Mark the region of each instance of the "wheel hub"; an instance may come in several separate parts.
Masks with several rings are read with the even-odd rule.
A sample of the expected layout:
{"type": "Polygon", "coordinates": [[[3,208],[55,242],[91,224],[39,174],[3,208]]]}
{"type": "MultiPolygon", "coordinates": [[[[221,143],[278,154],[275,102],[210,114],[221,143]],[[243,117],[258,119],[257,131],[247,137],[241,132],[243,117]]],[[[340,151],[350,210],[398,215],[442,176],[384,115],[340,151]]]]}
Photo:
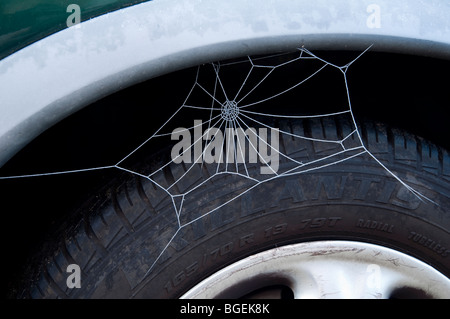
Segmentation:
{"type": "Polygon", "coordinates": [[[382,246],[359,242],[343,241],[319,241],[285,246],[268,250],[246,258],[226,267],[204,280],[185,294],[181,298],[232,298],[244,296],[259,288],[264,288],[263,283],[270,282],[272,287],[276,284],[281,284],[291,289],[295,298],[350,298],[354,299],[377,298],[395,298],[405,291],[404,297],[450,298],[450,280],[435,269],[417,259],[403,253],[382,246]]]}

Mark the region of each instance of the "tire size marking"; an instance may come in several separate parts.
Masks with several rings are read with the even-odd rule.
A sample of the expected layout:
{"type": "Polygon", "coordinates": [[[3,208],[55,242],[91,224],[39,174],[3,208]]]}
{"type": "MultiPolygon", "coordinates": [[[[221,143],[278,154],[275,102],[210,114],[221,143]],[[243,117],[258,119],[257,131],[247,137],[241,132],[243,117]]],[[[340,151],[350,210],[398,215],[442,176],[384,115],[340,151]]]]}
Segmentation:
{"type": "MultiPolygon", "coordinates": [[[[258,236],[262,236],[265,240],[269,240],[278,235],[285,233],[288,228],[288,223],[282,223],[267,227],[263,230],[256,233],[248,233],[241,236],[235,240],[226,243],[219,246],[214,247],[210,250],[204,253],[201,261],[197,261],[180,271],[170,280],[164,286],[165,290],[169,293],[176,287],[196,272],[202,267],[206,266],[209,262],[215,262],[222,258],[226,258],[233,250],[240,249],[253,244],[258,236]]],[[[334,227],[343,218],[339,217],[322,217],[324,218],[305,219],[301,221],[301,225],[299,229],[327,227],[334,227]]]]}
{"type": "Polygon", "coordinates": [[[334,227],[337,223],[339,221],[343,219],[340,217],[327,217],[329,218],[323,217],[319,218],[309,219],[305,219],[301,221],[300,220],[301,226],[297,229],[302,230],[308,228],[318,228],[326,226],[327,227],[334,227]]]}
{"type": "Polygon", "coordinates": [[[213,261],[217,259],[218,256],[224,256],[232,252],[232,251],[234,247],[234,242],[228,242],[220,247],[213,250],[209,255],[213,261]]]}
{"type": "Polygon", "coordinates": [[[286,230],[288,225],[287,223],[283,223],[275,226],[266,228],[264,231],[264,237],[266,238],[270,238],[277,235],[284,233],[286,230]]]}
{"type": "Polygon", "coordinates": [[[196,260],[195,262],[188,266],[180,272],[176,274],[173,278],[166,283],[164,287],[167,293],[171,293],[172,289],[176,287],[181,283],[188,277],[195,273],[198,269],[199,268],[199,264],[196,260]]]}
{"type": "MultiPolygon", "coordinates": [[[[207,263],[216,261],[217,259],[225,256],[232,252],[234,248],[235,244],[232,240],[230,242],[213,249],[210,251],[203,254],[202,262],[202,266],[206,265],[207,263]]],[[[246,235],[250,237],[252,236],[250,235],[246,235]]]]}

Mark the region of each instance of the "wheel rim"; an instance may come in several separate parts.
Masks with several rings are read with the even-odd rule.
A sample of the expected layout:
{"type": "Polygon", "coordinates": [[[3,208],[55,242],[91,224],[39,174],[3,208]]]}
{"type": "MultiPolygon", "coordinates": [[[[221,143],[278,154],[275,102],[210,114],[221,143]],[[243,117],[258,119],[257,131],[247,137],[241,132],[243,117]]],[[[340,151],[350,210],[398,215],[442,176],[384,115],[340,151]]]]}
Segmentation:
{"type": "Polygon", "coordinates": [[[352,298],[356,299],[377,298],[415,297],[432,298],[450,298],[450,280],[435,269],[421,261],[403,253],[382,246],[360,242],[342,241],[318,241],[315,242],[295,244],[271,249],[243,259],[217,272],[201,282],[184,294],[181,298],[219,298],[242,297],[258,289],[281,284],[291,290],[295,299],[308,298],[352,298]]]}

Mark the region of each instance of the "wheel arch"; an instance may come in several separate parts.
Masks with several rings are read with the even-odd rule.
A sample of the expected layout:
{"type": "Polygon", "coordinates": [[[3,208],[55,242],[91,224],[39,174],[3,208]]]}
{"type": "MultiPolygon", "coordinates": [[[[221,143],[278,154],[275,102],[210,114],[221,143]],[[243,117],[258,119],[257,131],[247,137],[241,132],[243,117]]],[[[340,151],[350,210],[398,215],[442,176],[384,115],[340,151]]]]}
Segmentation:
{"type": "Polygon", "coordinates": [[[167,0],[146,2],[109,13],[55,33],[32,44],[0,61],[0,87],[2,91],[2,104],[0,108],[0,167],[33,139],[56,123],[101,98],[140,82],[187,67],[211,61],[247,55],[294,49],[304,45],[310,49],[322,49],[363,50],[372,45],[371,50],[415,54],[450,59],[450,23],[447,18],[450,14],[450,5],[442,1],[420,2],[379,0],[376,5],[379,10],[380,25],[371,26],[368,21],[375,12],[370,9],[371,2],[349,0],[342,3],[297,1],[293,3],[289,0],[258,2],[253,0],[243,1],[236,0],[220,1],[167,0]]]}

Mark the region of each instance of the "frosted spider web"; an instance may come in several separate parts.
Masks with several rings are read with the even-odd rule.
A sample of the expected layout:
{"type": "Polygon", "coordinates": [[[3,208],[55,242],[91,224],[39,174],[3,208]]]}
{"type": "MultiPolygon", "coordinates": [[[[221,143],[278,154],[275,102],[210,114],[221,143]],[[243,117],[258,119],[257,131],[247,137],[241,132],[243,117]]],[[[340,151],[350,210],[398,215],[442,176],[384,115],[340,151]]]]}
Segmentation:
{"type": "Polygon", "coordinates": [[[392,172],[367,149],[360,135],[352,109],[347,81],[347,72],[350,66],[362,56],[370,47],[365,50],[347,64],[339,66],[317,56],[302,46],[293,54],[282,53],[274,55],[255,58],[249,56],[242,60],[230,62],[217,62],[198,66],[193,84],[184,102],[149,138],[113,165],[47,173],[1,177],[0,179],[8,179],[73,173],[114,168],[143,178],[151,182],[171,200],[171,205],[178,227],[154,260],[148,264],[141,282],[149,275],[158,261],[183,228],[211,214],[264,183],[288,176],[299,175],[337,164],[365,154],[374,159],[383,169],[422,201],[432,201],[406,183],[392,172]],[[330,69],[341,74],[346,101],[330,112],[318,114],[298,114],[301,104],[292,110],[292,114],[265,110],[265,104],[274,102],[288,94],[300,94],[296,91],[322,73],[330,69]],[[351,128],[340,137],[327,137],[319,138],[296,133],[287,127],[274,127],[273,119],[298,120],[307,120],[333,118],[338,116],[347,118],[351,128]],[[166,161],[162,166],[150,171],[137,170],[127,167],[126,161],[140,152],[155,140],[180,141],[182,137],[189,136],[189,143],[172,153],[171,159],[166,161]],[[322,156],[312,159],[299,160],[296,156],[283,151],[276,142],[279,136],[290,138],[293,143],[300,141],[309,141],[323,146],[328,151],[322,156]],[[204,190],[213,189],[219,179],[225,176],[231,177],[230,181],[235,183],[239,180],[240,187],[231,191],[231,195],[219,201],[214,201],[190,212],[186,207],[195,205],[204,190]],[[313,65],[286,82],[285,87],[264,86],[273,74],[295,64],[306,64],[310,61],[315,61],[313,65]],[[231,77],[232,81],[225,81],[223,74],[238,65],[246,65],[248,71],[242,76],[231,77]],[[185,118],[200,118],[188,127],[177,127],[175,123],[182,123],[185,118]],[[169,180],[165,177],[164,170],[170,170],[173,178],[169,180]]]}

